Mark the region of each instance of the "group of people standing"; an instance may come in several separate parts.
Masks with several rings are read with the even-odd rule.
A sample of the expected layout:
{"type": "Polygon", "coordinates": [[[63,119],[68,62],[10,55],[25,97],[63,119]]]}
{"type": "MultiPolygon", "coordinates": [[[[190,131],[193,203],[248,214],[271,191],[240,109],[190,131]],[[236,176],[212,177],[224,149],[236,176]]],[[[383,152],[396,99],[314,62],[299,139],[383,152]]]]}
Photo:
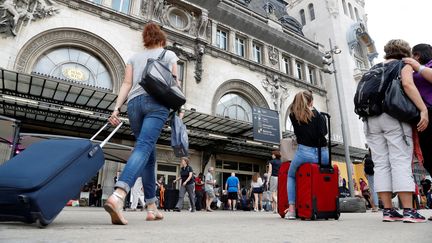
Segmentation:
{"type": "MultiPolygon", "coordinates": [[[[432,173],[432,151],[431,147],[432,129],[428,124],[431,114],[428,110],[432,104],[432,49],[430,45],[424,44],[416,45],[412,50],[404,40],[392,40],[384,48],[385,60],[382,65],[386,70],[387,77],[392,78],[397,74],[394,68],[402,59],[405,64],[401,71],[402,85],[407,96],[420,111],[419,121],[415,125],[400,121],[385,113],[365,119],[365,133],[374,163],[374,187],[384,205],[383,221],[425,222],[425,218],[412,207],[412,196],[414,189],[411,163],[413,159],[413,130],[417,130],[419,134],[420,146],[423,153],[424,165],[428,172],[432,173]],[[404,206],[403,215],[399,214],[391,205],[392,192],[398,193],[404,206]]],[[[112,223],[124,225],[128,223],[122,212],[125,197],[136,181],[136,177],[142,177],[143,191],[147,209],[146,221],[159,220],[165,218],[156,205],[155,179],[156,144],[169,113],[169,109],[155,100],[139,84],[148,59],[158,57],[166,45],[166,35],[156,23],[148,23],[144,28],[142,36],[145,50],[135,55],[127,62],[124,79],[120,89],[114,110],[109,119],[112,125],[119,125],[120,108],[126,100],[131,130],[136,138],[136,145],[124,169],[115,185],[115,190],[105,203],[104,207],[111,217],[112,223]]],[[[295,177],[296,171],[302,163],[311,162],[316,163],[321,156],[323,165],[329,163],[329,157],[326,138],[327,130],[325,122],[319,112],[313,105],[313,96],[311,91],[302,91],[295,95],[293,102],[289,107],[289,117],[293,125],[298,147],[288,173],[288,189],[289,207],[286,214],[288,219],[295,219],[296,182],[295,177]]],[[[195,179],[187,158],[182,158],[180,197],[176,209],[182,208],[184,195],[188,191],[192,212],[196,210],[195,199],[195,179]]],[[[273,208],[276,209],[277,173],[280,164],[279,155],[275,153],[269,167],[269,181],[272,194],[273,208]]],[[[201,183],[207,196],[206,203],[206,210],[211,211],[210,205],[215,195],[213,188],[216,183],[213,176],[214,169],[210,167],[205,177],[205,181],[201,183]]],[[[258,204],[262,196],[264,181],[257,175],[253,175],[251,186],[255,201],[254,209],[258,211],[258,204]]],[[[168,50],[163,58],[174,76],[177,77],[177,64],[178,58],[174,52],[168,50]]],[[[233,180],[229,179],[227,186],[231,201],[235,199],[234,188],[238,194],[239,185],[235,188],[233,180]]]]}

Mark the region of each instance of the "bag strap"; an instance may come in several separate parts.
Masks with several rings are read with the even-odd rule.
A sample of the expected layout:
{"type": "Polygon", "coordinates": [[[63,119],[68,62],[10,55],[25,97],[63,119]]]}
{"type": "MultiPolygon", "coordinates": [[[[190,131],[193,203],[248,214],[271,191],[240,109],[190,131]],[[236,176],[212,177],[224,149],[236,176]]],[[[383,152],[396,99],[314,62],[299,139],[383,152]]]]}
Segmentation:
{"type": "Polygon", "coordinates": [[[158,56],[157,60],[160,61],[163,59],[167,51],[166,49],[163,49],[162,53],[158,56]]]}

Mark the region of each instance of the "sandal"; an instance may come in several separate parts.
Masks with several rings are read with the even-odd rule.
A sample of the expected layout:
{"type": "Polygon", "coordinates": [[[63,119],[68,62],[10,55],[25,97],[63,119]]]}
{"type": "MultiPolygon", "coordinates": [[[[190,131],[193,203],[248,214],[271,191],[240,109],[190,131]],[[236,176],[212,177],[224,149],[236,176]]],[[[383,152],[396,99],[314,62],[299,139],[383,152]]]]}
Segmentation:
{"type": "Polygon", "coordinates": [[[104,209],[110,214],[111,218],[112,224],[121,225],[126,225],[128,224],[127,220],[123,217],[122,213],[124,202],[124,197],[122,197],[119,193],[115,192],[113,192],[113,193],[108,199],[104,205],[104,209]],[[114,202],[112,201],[115,200],[114,202]]]}
{"type": "Polygon", "coordinates": [[[161,220],[164,218],[163,214],[161,213],[157,210],[147,210],[147,214],[146,221],[150,221],[161,220]]]}

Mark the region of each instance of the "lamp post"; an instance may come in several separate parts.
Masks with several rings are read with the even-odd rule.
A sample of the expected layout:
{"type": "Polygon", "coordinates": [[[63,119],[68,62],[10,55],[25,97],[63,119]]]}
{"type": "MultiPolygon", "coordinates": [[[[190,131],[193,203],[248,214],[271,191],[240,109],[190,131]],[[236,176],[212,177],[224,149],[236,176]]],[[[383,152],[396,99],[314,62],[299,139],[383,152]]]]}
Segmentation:
{"type": "Polygon", "coordinates": [[[351,197],[354,197],[354,190],[352,178],[352,164],[350,159],[349,144],[348,146],[347,132],[346,123],[347,125],[346,115],[343,111],[342,107],[341,92],[341,88],[338,81],[337,72],[335,65],[334,56],[341,53],[341,50],[336,47],[338,46],[332,46],[331,38],[329,40],[330,51],[326,52],[326,54],[323,59],[323,63],[327,65],[332,65],[333,70],[329,70],[328,68],[323,70],[324,73],[334,74],[337,94],[341,123],[342,133],[344,148],[345,157],[347,169],[348,179],[348,185],[351,197]]]}

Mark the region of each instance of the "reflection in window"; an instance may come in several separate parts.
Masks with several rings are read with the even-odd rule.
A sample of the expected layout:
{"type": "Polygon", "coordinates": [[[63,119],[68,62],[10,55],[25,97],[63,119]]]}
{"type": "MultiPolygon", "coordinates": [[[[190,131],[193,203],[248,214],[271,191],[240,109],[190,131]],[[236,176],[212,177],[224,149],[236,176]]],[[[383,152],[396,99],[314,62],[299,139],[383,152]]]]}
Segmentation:
{"type": "Polygon", "coordinates": [[[253,46],[253,60],[258,63],[261,63],[261,58],[262,60],[261,53],[261,46],[258,45],[254,43],[253,46]]]}
{"type": "Polygon", "coordinates": [[[317,85],[317,81],[315,75],[315,69],[311,67],[309,67],[309,79],[311,84],[317,85]]]}
{"type": "Polygon", "coordinates": [[[125,13],[129,13],[130,4],[130,0],[112,0],[112,8],[118,11],[125,13]]]}
{"type": "Polygon", "coordinates": [[[236,37],[235,42],[235,51],[237,55],[244,57],[245,55],[245,40],[239,37],[236,37]]]}
{"type": "Polygon", "coordinates": [[[282,69],[283,69],[282,71],[287,74],[291,73],[290,72],[290,67],[289,58],[287,57],[283,57],[282,60],[282,69]]]}
{"type": "Polygon", "coordinates": [[[298,62],[296,62],[297,74],[298,79],[301,79],[299,80],[303,79],[302,70],[302,63],[298,62]]]}
{"type": "Polygon", "coordinates": [[[304,9],[301,9],[299,13],[300,13],[301,24],[304,26],[305,24],[306,26],[306,20],[305,13],[304,9]]]}
{"type": "Polygon", "coordinates": [[[221,98],[218,103],[216,109],[216,115],[233,119],[251,122],[252,120],[252,107],[247,101],[237,94],[233,93],[228,93],[221,98]]]}
{"type": "Polygon", "coordinates": [[[182,29],[186,27],[188,23],[185,16],[183,15],[185,14],[179,11],[172,11],[169,17],[171,25],[176,28],[181,29],[182,29]]]}
{"type": "Polygon", "coordinates": [[[179,80],[181,87],[182,89],[184,85],[185,66],[185,63],[183,62],[178,62],[177,65],[177,79],[179,80]]]}
{"type": "Polygon", "coordinates": [[[221,30],[217,30],[216,37],[216,43],[217,47],[222,48],[220,49],[226,50],[227,48],[227,33],[221,30]]]}
{"type": "Polygon", "coordinates": [[[97,4],[101,4],[102,2],[102,0],[91,0],[89,1],[93,2],[97,4]]]}
{"type": "Polygon", "coordinates": [[[355,13],[356,21],[360,21],[359,13],[357,8],[354,8],[355,13]]]}
{"type": "Polygon", "coordinates": [[[81,50],[73,48],[59,48],[61,49],[52,50],[45,53],[38,59],[33,69],[33,72],[49,75],[57,78],[69,80],[92,86],[101,88],[112,89],[112,82],[110,74],[103,63],[93,55],[81,50]]]}
{"type": "Polygon", "coordinates": [[[315,16],[314,7],[312,3],[308,5],[309,12],[310,16],[310,19],[311,21],[315,19],[315,16]]]}

